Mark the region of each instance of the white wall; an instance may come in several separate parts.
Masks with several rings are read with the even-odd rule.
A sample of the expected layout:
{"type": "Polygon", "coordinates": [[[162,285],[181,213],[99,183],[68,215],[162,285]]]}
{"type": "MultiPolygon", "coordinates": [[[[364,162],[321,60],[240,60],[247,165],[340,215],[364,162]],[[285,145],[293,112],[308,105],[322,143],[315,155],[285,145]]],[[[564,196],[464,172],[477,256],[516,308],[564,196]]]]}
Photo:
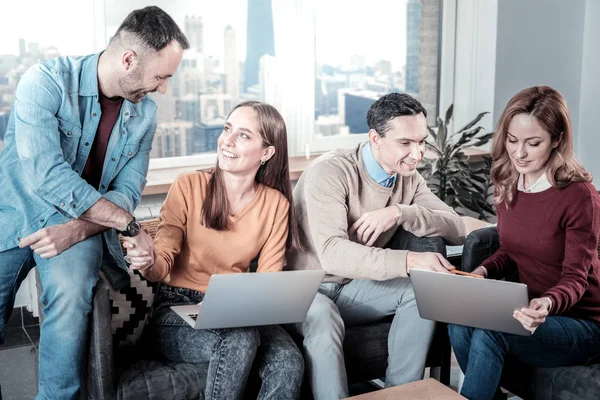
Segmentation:
{"type": "Polygon", "coordinates": [[[586,4],[583,40],[583,57],[581,79],[581,90],[578,119],[579,127],[576,138],[576,152],[586,168],[593,173],[596,187],[600,188],[600,159],[598,155],[600,151],[600,111],[600,47],[598,43],[600,39],[600,1],[588,0],[586,4]]]}
{"type": "Polygon", "coordinates": [[[534,85],[549,85],[561,92],[568,102],[572,115],[574,131],[577,133],[580,101],[583,47],[583,36],[586,0],[529,0],[525,1],[515,0],[501,0],[498,9],[498,19],[495,91],[495,118],[496,122],[509,99],[520,90],[534,85]]]}
{"type": "Polygon", "coordinates": [[[597,43],[600,36],[600,1],[594,0],[500,0],[498,4],[496,53],[496,69],[494,89],[494,126],[497,121],[508,100],[521,89],[536,85],[549,85],[561,92],[565,97],[570,108],[575,142],[575,150],[585,167],[594,174],[596,187],[600,182],[600,135],[596,132],[600,126],[600,79],[598,75],[600,68],[600,48],[597,43]]]}

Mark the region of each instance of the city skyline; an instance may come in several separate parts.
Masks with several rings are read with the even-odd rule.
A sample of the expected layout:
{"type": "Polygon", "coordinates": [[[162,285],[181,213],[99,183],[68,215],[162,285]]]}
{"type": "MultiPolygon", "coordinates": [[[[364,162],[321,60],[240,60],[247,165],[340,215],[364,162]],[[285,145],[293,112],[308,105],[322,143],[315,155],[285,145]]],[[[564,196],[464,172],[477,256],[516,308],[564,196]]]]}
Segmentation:
{"type": "MultiPolygon", "coordinates": [[[[211,19],[199,13],[193,13],[181,5],[189,4],[191,0],[174,0],[173,4],[178,7],[177,13],[164,6],[186,34],[192,47],[187,51],[177,72],[170,81],[166,95],[152,95],[158,106],[158,125],[150,158],[174,157],[216,151],[216,142],[230,109],[241,101],[256,100],[267,102],[277,106],[278,66],[276,50],[277,28],[275,5],[282,0],[227,0],[226,4],[247,5],[251,12],[241,16],[237,12],[222,16],[221,21],[232,20],[232,14],[237,14],[237,28],[232,24],[227,24],[216,34],[210,32],[211,19]],[[274,22],[269,23],[271,13],[274,22]]],[[[379,5],[388,4],[391,19],[379,18],[372,27],[368,11],[364,15],[364,41],[348,48],[338,44],[341,36],[347,44],[361,29],[348,30],[339,17],[355,24],[357,16],[350,15],[342,6],[338,15],[330,15],[327,7],[338,7],[341,0],[329,0],[315,8],[319,17],[315,21],[316,48],[315,105],[315,133],[318,137],[366,133],[364,115],[369,106],[380,96],[393,91],[408,92],[418,96],[418,83],[414,83],[408,91],[408,59],[413,76],[418,77],[420,7],[406,13],[417,0],[371,0],[379,5]],[[328,60],[318,58],[330,33],[323,33],[324,25],[338,36],[327,45],[347,52],[342,55],[328,54],[328,60]],[[380,43],[391,36],[396,40],[388,42],[386,54],[373,53],[371,43],[380,43]],[[406,53],[407,47],[413,50],[409,58],[406,53]],[[397,10],[397,4],[402,4],[403,12],[397,10]]],[[[51,43],[50,53],[43,43],[33,42],[25,35],[15,40],[18,57],[0,54],[0,117],[6,116],[18,80],[27,67],[40,60],[57,55],[69,55],[57,44],[51,43]]],[[[141,6],[144,0],[131,0],[125,6],[115,0],[104,0],[110,11],[106,13],[106,35],[110,38],[118,27],[110,21],[122,21],[132,4],[141,6]]],[[[0,142],[4,133],[0,125],[0,142]]]]}
{"type": "MultiPolygon", "coordinates": [[[[368,64],[374,64],[381,60],[390,60],[394,71],[401,71],[406,59],[406,44],[403,40],[397,41],[394,37],[404,37],[406,30],[406,0],[370,0],[365,8],[365,0],[323,0],[314,2],[315,16],[316,54],[317,63],[335,66],[349,65],[351,57],[356,54],[364,55],[368,64]],[[346,39],[340,42],[340,33],[346,39]]],[[[0,13],[0,55],[19,54],[18,39],[23,38],[28,42],[39,43],[41,47],[58,47],[63,55],[83,55],[92,53],[105,47],[106,43],[96,43],[96,25],[101,22],[105,23],[107,40],[130,11],[148,5],[147,0],[95,0],[100,4],[104,3],[104,16],[96,17],[95,1],[67,0],[57,0],[61,6],[42,0],[32,0],[25,2],[11,2],[10,13],[0,13]],[[27,21],[13,19],[14,14],[28,15],[27,21]],[[34,7],[37,13],[29,12],[34,7]],[[47,18],[53,15],[57,18],[47,18]]],[[[237,59],[244,62],[246,56],[247,0],[221,0],[217,2],[200,2],[193,0],[155,0],[155,4],[169,13],[180,27],[184,28],[186,16],[194,16],[203,18],[205,55],[223,60],[222,31],[230,25],[236,33],[238,42],[237,59]]],[[[277,24],[278,8],[283,0],[276,0],[272,2],[275,37],[277,41],[277,30],[286,28],[277,24]]]]}

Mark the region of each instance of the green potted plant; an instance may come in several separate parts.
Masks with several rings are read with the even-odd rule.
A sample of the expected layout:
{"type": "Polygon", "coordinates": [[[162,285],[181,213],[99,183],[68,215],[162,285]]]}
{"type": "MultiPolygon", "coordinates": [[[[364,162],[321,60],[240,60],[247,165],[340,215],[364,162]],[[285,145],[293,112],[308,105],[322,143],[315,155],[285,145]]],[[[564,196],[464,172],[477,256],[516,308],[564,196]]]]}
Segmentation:
{"type": "Polygon", "coordinates": [[[468,157],[464,152],[465,148],[480,146],[488,143],[493,133],[483,133],[483,127],[477,125],[487,112],[480,113],[476,118],[454,133],[450,134],[448,128],[453,116],[453,105],[451,105],[446,112],[444,120],[438,116],[435,127],[428,127],[429,135],[425,148],[434,154],[434,158],[426,158],[419,169],[419,171],[427,181],[432,192],[447,204],[462,214],[468,214],[467,209],[482,219],[487,219],[496,215],[493,206],[493,194],[490,183],[490,170],[491,160],[490,156],[484,156],[481,163],[468,163],[468,157]]]}

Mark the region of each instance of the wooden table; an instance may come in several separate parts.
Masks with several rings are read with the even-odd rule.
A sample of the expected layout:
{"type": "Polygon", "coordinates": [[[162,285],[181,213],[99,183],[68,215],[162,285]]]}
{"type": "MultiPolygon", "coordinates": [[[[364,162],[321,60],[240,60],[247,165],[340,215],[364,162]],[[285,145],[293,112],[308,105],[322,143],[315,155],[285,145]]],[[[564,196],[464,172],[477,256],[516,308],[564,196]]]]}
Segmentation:
{"type": "Polygon", "coordinates": [[[354,400],[390,400],[394,399],[421,400],[457,400],[465,398],[436,380],[431,378],[402,385],[348,398],[354,400]]]}

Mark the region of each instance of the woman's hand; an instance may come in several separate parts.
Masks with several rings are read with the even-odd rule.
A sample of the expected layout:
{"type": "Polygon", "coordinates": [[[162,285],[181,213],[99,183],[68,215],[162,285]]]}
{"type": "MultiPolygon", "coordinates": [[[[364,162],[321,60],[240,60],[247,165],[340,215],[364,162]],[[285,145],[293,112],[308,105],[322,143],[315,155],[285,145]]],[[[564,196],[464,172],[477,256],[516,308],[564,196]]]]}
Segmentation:
{"type": "Polygon", "coordinates": [[[481,266],[480,266],[471,272],[472,274],[481,276],[485,278],[487,277],[487,271],[485,267],[481,266]]]}
{"type": "Polygon", "coordinates": [[[156,257],[156,250],[152,242],[146,244],[145,249],[136,245],[136,241],[132,240],[132,238],[126,237],[124,239],[123,247],[127,249],[126,261],[130,264],[129,267],[135,270],[144,270],[154,265],[156,257]]]}
{"type": "Polygon", "coordinates": [[[533,333],[539,325],[545,322],[545,320],[549,313],[550,303],[547,298],[535,298],[530,301],[529,307],[514,311],[513,316],[516,319],[521,323],[523,327],[533,333]]]}

